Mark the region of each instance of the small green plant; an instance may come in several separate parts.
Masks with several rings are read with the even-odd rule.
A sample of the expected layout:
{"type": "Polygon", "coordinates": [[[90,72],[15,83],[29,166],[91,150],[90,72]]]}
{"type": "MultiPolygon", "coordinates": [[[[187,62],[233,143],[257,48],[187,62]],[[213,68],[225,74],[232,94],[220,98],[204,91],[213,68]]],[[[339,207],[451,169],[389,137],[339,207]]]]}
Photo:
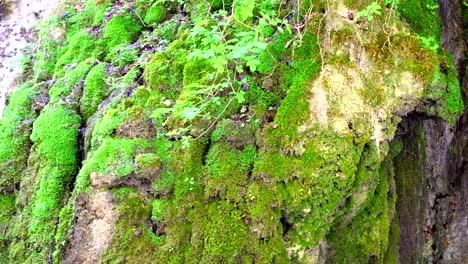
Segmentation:
{"type": "Polygon", "coordinates": [[[439,43],[435,39],[434,37],[427,37],[427,38],[422,36],[418,36],[418,38],[421,42],[422,45],[426,48],[430,49],[434,51],[437,51],[440,47],[439,43]]]}
{"type": "Polygon", "coordinates": [[[216,22],[212,24],[206,23],[196,25],[190,31],[188,39],[192,46],[187,58],[190,61],[204,64],[210,68],[195,79],[188,81],[184,84],[184,94],[183,99],[179,99],[172,108],[163,108],[156,111],[152,117],[156,120],[161,120],[166,115],[171,114],[185,123],[187,127],[169,132],[165,135],[180,135],[184,148],[188,146],[189,141],[193,140],[191,136],[185,136],[180,134],[187,131],[192,121],[200,117],[213,122],[202,135],[207,132],[226,110],[233,101],[242,104],[246,101],[246,94],[238,77],[245,78],[250,73],[255,73],[260,63],[258,56],[267,49],[267,42],[263,33],[267,27],[282,33],[286,30],[291,34],[291,29],[287,20],[279,18],[275,11],[260,14],[256,23],[251,26],[246,30],[238,31],[232,29],[233,19],[240,25],[247,26],[243,22],[253,17],[253,10],[255,6],[255,2],[251,0],[245,0],[238,2],[234,14],[230,15],[225,9],[209,14],[210,20],[216,22]],[[223,111],[215,116],[209,111],[215,107],[223,111]],[[227,91],[230,97],[225,103],[222,98],[227,91]]]}
{"type": "Polygon", "coordinates": [[[378,16],[382,15],[381,10],[381,6],[376,2],[374,2],[372,3],[364,9],[356,13],[356,19],[358,19],[362,17],[366,17],[369,22],[373,20],[374,18],[374,16],[378,15],[378,16]]]}
{"type": "Polygon", "coordinates": [[[387,7],[391,7],[394,8],[399,5],[399,0],[385,0],[384,2],[387,7]]]}

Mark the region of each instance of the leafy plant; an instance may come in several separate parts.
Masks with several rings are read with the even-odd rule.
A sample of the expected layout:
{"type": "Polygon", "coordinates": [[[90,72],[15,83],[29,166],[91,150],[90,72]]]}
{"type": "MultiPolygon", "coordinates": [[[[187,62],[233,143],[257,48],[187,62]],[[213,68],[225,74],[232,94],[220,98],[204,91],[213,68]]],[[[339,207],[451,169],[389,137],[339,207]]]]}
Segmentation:
{"type": "Polygon", "coordinates": [[[399,4],[399,0],[385,0],[384,2],[387,7],[395,7],[399,4]]]}
{"type": "Polygon", "coordinates": [[[429,37],[427,38],[422,36],[418,36],[418,38],[421,42],[423,46],[434,51],[437,51],[440,47],[439,43],[435,39],[434,37],[429,37]]]}
{"type": "Polygon", "coordinates": [[[382,15],[381,10],[381,6],[376,2],[374,2],[372,3],[364,9],[356,13],[356,19],[358,19],[362,17],[366,17],[369,22],[373,20],[375,15],[379,15],[378,16],[382,15]]]}
{"type": "MultiPolygon", "coordinates": [[[[229,15],[225,9],[209,14],[209,19],[216,23],[208,23],[198,24],[189,31],[189,40],[192,45],[191,51],[186,58],[190,61],[201,62],[208,65],[209,70],[202,72],[199,79],[185,84],[183,91],[184,96],[180,99],[170,108],[165,108],[155,112],[152,117],[156,120],[160,120],[169,113],[174,117],[179,118],[190,128],[190,122],[199,117],[215,122],[234,100],[239,104],[245,103],[245,92],[241,87],[246,84],[239,81],[252,73],[256,72],[260,62],[258,56],[267,49],[267,42],[263,34],[265,27],[273,28],[280,33],[286,30],[291,32],[288,21],[277,17],[276,12],[262,13],[255,24],[241,31],[235,29],[232,25],[248,26],[242,22],[252,17],[256,1],[248,0],[236,2],[234,15],[229,15]],[[224,110],[216,116],[212,116],[208,110],[216,106],[220,109],[222,98],[228,92],[230,99],[224,102],[224,110]],[[244,76],[239,79],[239,75],[244,76]]],[[[181,136],[184,147],[191,140],[191,136],[181,136]]],[[[181,129],[167,133],[170,134],[181,134],[181,129]]]]}

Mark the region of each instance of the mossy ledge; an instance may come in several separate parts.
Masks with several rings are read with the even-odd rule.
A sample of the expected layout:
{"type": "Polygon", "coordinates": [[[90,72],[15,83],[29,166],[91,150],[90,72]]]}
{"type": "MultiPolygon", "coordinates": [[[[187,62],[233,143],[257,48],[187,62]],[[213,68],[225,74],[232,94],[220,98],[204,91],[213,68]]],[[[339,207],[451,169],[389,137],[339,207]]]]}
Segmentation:
{"type": "Polygon", "coordinates": [[[11,96],[0,125],[0,228],[0,258],[10,263],[220,263],[396,263],[397,246],[395,172],[403,165],[391,159],[399,152],[398,142],[391,143],[402,117],[411,112],[441,118],[452,124],[463,110],[460,88],[452,57],[441,48],[438,16],[434,0],[418,1],[400,0],[396,7],[378,0],[382,12],[371,21],[366,18],[355,19],[353,14],[371,4],[368,0],[304,1],[198,0],[176,1],[135,0],[129,1],[87,0],[67,2],[38,29],[38,46],[28,65],[32,72],[11,96]]]}

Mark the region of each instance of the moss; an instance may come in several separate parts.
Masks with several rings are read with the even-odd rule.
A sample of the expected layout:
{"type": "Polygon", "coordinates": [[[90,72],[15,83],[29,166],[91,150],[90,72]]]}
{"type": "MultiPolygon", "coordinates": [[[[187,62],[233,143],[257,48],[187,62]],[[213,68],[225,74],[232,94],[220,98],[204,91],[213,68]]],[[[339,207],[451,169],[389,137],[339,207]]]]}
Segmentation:
{"type": "Polygon", "coordinates": [[[287,42],[291,39],[291,35],[285,32],[272,37],[272,41],[268,45],[265,51],[259,55],[259,59],[260,63],[257,69],[259,73],[264,74],[268,74],[272,72],[277,66],[282,59],[284,59],[285,52],[287,42]]]}
{"type": "MultiPolygon", "coordinates": [[[[135,3],[135,10],[138,15],[142,18],[144,18],[151,7],[156,1],[157,0],[136,0],[135,3]]],[[[167,4],[170,1],[166,1],[167,4]]]]}
{"type": "Polygon", "coordinates": [[[411,28],[417,33],[425,37],[432,37],[437,40],[440,40],[441,33],[439,17],[437,12],[438,8],[438,4],[437,0],[425,0],[421,1],[417,0],[400,0],[398,5],[397,10],[405,20],[409,23],[411,28]]]}
{"type": "Polygon", "coordinates": [[[137,153],[149,148],[149,142],[141,139],[132,139],[106,138],[100,147],[96,149],[92,156],[88,158],[79,174],[89,175],[91,172],[95,172],[99,174],[112,175],[119,177],[127,176],[135,170],[134,158],[137,153]]]}
{"type": "Polygon", "coordinates": [[[56,249],[53,253],[53,257],[54,261],[59,262],[60,262],[61,254],[62,254],[60,250],[61,249],[65,246],[67,237],[69,236],[69,232],[71,231],[70,227],[71,227],[74,220],[75,215],[73,211],[73,207],[69,204],[65,205],[60,211],[59,216],[60,221],[59,222],[57,230],[54,237],[56,245],[57,245],[56,249]]]}
{"type": "Polygon", "coordinates": [[[111,244],[103,254],[100,259],[101,262],[130,263],[140,263],[151,259],[158,263],[163,263],[158,257],[160,253],[157,249],[159,238],[150,230],[146,224],[146,220],[150,219],[151,213],[151,205],[146,202],[144,198],[135,191],[129,188],[120,188],[113,191],[114,198],[117,204],[117,211],[119,215],[119,219],[116,224],[116,229],[111,244]]]}
{"type": "Polygon", "coordinates": [[[107,95],[108,93],[108,88],[105,80],[106,76],[106,64],[102,63],[93,67],[88,73],[85,80],[83,90],[83,95],[80,101],[80,111],[84,119],[84,120],[88,120],[97,110],[98,106],[107,95]]]}
{"type": "MultiPolygon", "coordinates": [[[[182,80],[192,81],[192,80],[183,76],[183,72],[187,63],[188,50],[186,48],[186,42],[180,39],[178,39],[170,44],[167,48],[165,52],[159,52],[155,53],[150,61],[146,66],[143,76],[148,83],[151,89],[161,92],[165,97],[173,100],[177,99],[182,89],[182,80]]],[[[200,73],[194,72],[195,76],[200,73]]],[[[188,65],[186,69],[189,69],[188,65]]]]}
{"type": "Polygon", "coordinates": [[[8,248],[11,242],[9,239],[9,228],[14,225],[14,222],[11,222],[13,216],[16,210],[15,203],[15,195],[6,195],[0,194],[0,225],[4,231],[0,235],[0,256],[4,260],[8,260],[8,248]]]}
{"type": "Polygon", "coordinates": [[[50,99],[51,102],[56,102],[64,98],[69,96],[74,98],[70,98],[66,101],[73,101],[73,108],[78,108],[76,101],[78,101],[78,96],[81,96],[82,90],[82,82],[90,70],[94,65],[95,61],[91,60],[87,60],[80,63],[75,68],[68,71],[66,73],[63,77],[57,80],[52,86],[49,91],[50,99]]]}
{"type": "Polygon", "coordinates": [[[170,20],[166,22],[166,23],[158,25],[154,31],[155,36],[162,38],[165,41],[171,42],[172,41],[177,37],[177,33],[176,31],[181,28],[180,27],[177,21],[170,20]]]}
{"type": "Polygon", "coordinates": [[[103,30],[103,39],[107,48],[107,51],[109,51],[116,46],[120,44],[128,44],[134,40],[140,32],[142,28],[142,26],[134,17],[129,14],[115,16],[108,22],[103,30]]]}
{"type": "Polygon", "coordinates": [[[50,32],[56,31],[60,32],[61,29],[57,26],[53,19],[48,20],[44,20],[41,24],[40,29],[37,34],[38,34],[38,47],[36,51],[33,56],[34,59],[32,68],[34,73],[34,81],[38,82],[41,81],[46,80],[51,78],[55,71],[55,66],[60,54],[59,53],[62,44],[60,39],[56,37],[51,37],[50,32]]]}
{"type": "Polygon", "coordinates": [[[136,61],[138,58],[140,52],[138,48],[135,46],[128,45],[125,43],[116,46],[112,49],[108,55],[108,57],[112,59],[111,60],[112,64],[115,66],[123,67],[132,63],[136,61]]]}
{"type": "Polygon", "coordinates": [[[207,209],[208,222],[205,228],[205,241],[203,255],[201,262],[206,263],[218,263],[222,262],[231,263],[239,263],[243,259],[244,247],[249,243],[247,242],[251,239],[246,225],[241,216],[240,211],[235,209],[234,205],[226,201],[213,202],[207,209]]]}
{"type": "Polygon", "coordinates": [[[153,26],[158,24],[162,22],[166,19],[167,15],[167,12],[165,7],[158,3],[155,3],[148,9],[146,15],[144,19],[144,22],[148,25],[153,26]]]}
{"type": "Polygon", "coordinates": [[[29,228],[32,240],[39,245],[45,246],[51,243],[54,235],[55,225],[54,217],[58,215],[67,184],[69,184],[78,167],[77,152],[77,138],[80,126],[80,118],[73,112],[68,109],[62,104],[58,104],[53,106],[49,105],[41,114],[33,125],[33,133],[30,135],[40,159],[41,167],[37,173],[39,181],[37,190],[34,195],[32,210],[32,216],[29,228]]]}
{"type": "Polygon", "coordinates": [[[143,154],[137,155],[135,161],[137,169],[137,173],[145,177],[151,178],[154,177],[159,176],[161,168],[162,162],[161,164],[161,160],[157,154],[151,153],[147,153],[143,154]]]}
{"type": "Polygon", "coordinates": [[[12,191],[15,185],[20,181],[23,170],[26,169],[29,149],[31,144],[29,140],[30,130],[32,126],[32,121],[36,116],[34,112],[31,108],[34,102],[34,97],[38,93],[30,83],[26,83],[18,88],[12,95],[0,121],[0,190],[8,189],[12,191]]]}
{"type": "Polygon", "coordinates": [[[439,116],[448,122],[455,123],[457,116],[463,113],[464,107],[460,86],[458,79],[456,70],[451,65],[444,74],[439,66],[435,71],[427,92],[426,97],[432,100],[436,101],[435,110],[428,109],[428,113],[439,116]]]}
{"type": "MultiPolygon", "coordinates": [[[[269,239],[282,237],[285,231],[281,223],[281,218],[283,217],[280,205],[283,204],[287,196],[286,190],[282,184],[271,183],[267,183],[259,181],[255,181],[249,185],[246,196],[249,209],[250,231],[256,235],[257,239],[269,239]]],[[[283,244],[283,250],[285,247],[283,244]]]]}
{"type": "Polygon", "coordinates": [[[55,66],[55,75],[58,77],[62,77],[67,72],[63,67],[74,62],[79,63],[83,61],[88,58],[92,57],[97,58],[99,57],[99,46],[96,46],[96,41],[84,31],[79,31],[67,40],[67,45],[64,52],[60,57],[57,62],[55,66]]]}
{"type": "MultiPolygon", "coordinates": [[[[354,197],[348,200],[351,205],[349,209],[343,216],[336,219],[332,228],[327,238],[328,243],[331,248],[330,256],[330,260],[337,263],[341,263],[350,261],[357,263],[382,263],[386,256],[389,244],[390,230],[390,225],[393,220],[396,196],[390,188],[390,182],[393,180],[391,160],[387,160],[382,164],[373,156],[379,154],[371,149],[363,157],[360,166],[358,174],[365,173],[367,174],[364,184],[366,188],[358,190],[354,197]],[[363,196],[365,201],[360,201],[363,196]]],[[[361,183],[356,186],[363,186],[361,183]]]]}
{"type": "Polygon", "coordinates": [[[152,206],[152,214],[151,219],[155,221],[161,221],[164,216],[165,206],[166,206],[164,201],[160,199],[157,199],[153,201],[152,206]]]}
{"type": "Polygon", "coordinates": [[[110,7],[110,3],[98,3],[101,1],[91,0],[86,0],[83,4],[83,9],[70,18],[68,21],[70,28],[67,30],[70,32],[88,27],[94,26],[98,26],[102,25],[106,10],[110,7]]]}
{"type": "Polygon", "coordinates": [[[275,122],[279,127],[271,133],[273,141],[278,138],[285,145],[298,140],[298,128],[310,115],[309,104],[306,98],[310,97],[310,91],[309,87],[312,81],[320,69],[319,58],[319,47],[316,36],[309,29],[305,32],[301,45],[294,50],[294,62],[291,69],[287,74],[290,78],[290,85],[286,96],[281,103],[276,115],[275,122]]]}
{"type": "Polygon", "coordinates": [[[198,192],[202,191],[203,170],[203,155],[202,155],[206,142],[193,141],[187,149],[181,149],[179,144],[179,149],[175,147],[171,155],[172,157],[168,165],[169,170],[174,177],[174,199],[177,201],[192,193],[198,192]]]}
{"type": "Polygon", "coordinates": [[[233,201],[240,202],[243,200],[242,193],[244,187],[247,183],[248,175],[253,166],[253,164],[256,159],[256,148],[252,146],[246,146],[242,152],[230,148],[225,144],[216,144],[211,147],[206,160],[206,167],[207,175],[205,178],[205,196],[208,200],[211,197],[217,197],[233,201]]]}

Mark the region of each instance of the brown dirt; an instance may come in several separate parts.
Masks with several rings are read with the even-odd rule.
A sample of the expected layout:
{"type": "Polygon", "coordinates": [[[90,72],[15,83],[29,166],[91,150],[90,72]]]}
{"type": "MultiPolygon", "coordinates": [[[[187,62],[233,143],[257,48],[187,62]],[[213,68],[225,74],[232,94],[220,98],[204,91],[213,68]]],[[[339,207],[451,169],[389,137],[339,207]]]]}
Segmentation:
{"type": "Polygon", "coordinates": [[[86,264],[97,263],[101,254],[109,245],[112,239],[117,219],[116,205],[113,199],[112,193],[108,191],[95,191],[95,193],[81,195],[77,200],[77,223],[71,236],[64,258],[64,263],[79,263],[86,264]]]}

